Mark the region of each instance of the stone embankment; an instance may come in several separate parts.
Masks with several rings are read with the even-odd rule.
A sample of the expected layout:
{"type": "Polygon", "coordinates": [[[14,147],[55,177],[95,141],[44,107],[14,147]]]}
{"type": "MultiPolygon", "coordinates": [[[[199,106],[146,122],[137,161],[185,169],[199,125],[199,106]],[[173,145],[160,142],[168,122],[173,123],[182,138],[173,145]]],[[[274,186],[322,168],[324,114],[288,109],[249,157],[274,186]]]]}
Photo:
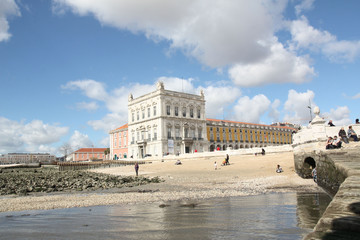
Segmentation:
{"type": "Polygon", "coordinates": [[[319,185],[329,192],[335,194],[332,201],[315,227],[313,232],[304,238],[305,240],[314,239],[360,239],[360,158],[359,143],[352,143],[351,146],[337,150],[319,150],[311,152],[294,152],[296,169],[299,175],[306,177],[309,171],[308,169],[312,162],[311,159],[315,162],[318,175],[318,181],[319,185]]]}

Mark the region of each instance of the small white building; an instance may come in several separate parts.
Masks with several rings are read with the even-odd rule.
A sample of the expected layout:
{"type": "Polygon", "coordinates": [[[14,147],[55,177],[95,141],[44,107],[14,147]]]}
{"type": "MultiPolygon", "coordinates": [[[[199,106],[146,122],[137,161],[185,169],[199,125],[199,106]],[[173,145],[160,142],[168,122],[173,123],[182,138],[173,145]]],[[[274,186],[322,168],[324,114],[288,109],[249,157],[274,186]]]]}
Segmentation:
{"type": "Polygon", "coordinates": [[[134,158],[142,158],[148,155],[159,156],[166,154],[179,154],[208,151],[208,143],[206,135],[205,100],[203,91],[198,95],[172,91],[164,89],[164,84],[158,81],[156,91],[144,95],[134,99],[131,93],[129,96],[128,103],[128,135],[129,139],[128,154],[134,158]]]}

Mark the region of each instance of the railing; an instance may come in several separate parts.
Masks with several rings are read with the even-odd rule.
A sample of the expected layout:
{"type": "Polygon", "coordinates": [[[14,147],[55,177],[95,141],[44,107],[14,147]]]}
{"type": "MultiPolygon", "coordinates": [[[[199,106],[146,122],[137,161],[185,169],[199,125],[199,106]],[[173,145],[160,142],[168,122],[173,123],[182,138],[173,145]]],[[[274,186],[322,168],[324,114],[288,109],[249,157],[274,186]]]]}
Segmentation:
{"type": "Polygon", "coordinates": [[[103,168],[108,167],[112,167],[128,165],[133,165],[137,162],[139,164],[143,164],[146,162],[144,161],[134,161],[114,160],[106,160],[108,161],[90,162],[66,162],[56,163],[59,167],[59,171],[80,170],[91,169],[103,167],[103,168]]]}

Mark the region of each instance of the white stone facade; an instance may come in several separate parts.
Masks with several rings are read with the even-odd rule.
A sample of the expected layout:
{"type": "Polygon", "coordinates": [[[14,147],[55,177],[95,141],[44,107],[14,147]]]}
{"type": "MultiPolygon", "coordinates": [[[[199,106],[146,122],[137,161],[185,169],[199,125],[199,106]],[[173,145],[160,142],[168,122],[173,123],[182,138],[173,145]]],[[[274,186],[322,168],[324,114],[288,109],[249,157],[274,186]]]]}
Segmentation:
{"type": "Polygon", "coordinates": [[[129,139],[128,154],[134,158],[142,158],[149,154],[153,156],[160,156],[166,154],[180,154],[207,151],[208,145],[206,134],[205,101],[203,92],[199,95],[177,92],[164,89],[164,83],[158,82],[156,91],[150,93],[134,99],[131,93],[129,96],[128,107],[128,134],[129,139]]]}

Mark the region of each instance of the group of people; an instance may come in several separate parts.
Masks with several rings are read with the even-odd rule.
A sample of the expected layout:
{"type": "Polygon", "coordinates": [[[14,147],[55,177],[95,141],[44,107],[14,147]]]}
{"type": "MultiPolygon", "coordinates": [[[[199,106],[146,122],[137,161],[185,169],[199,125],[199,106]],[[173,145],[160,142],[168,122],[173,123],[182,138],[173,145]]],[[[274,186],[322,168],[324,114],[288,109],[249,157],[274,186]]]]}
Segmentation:
{"type": "Polygon", "coordinates": [[[338,137],[336,136],[333,137],[335,138],[329,137],[326,144],[326,149],[330,149],[341,148],[342,141],[341,143],[340,138],[336,138],[338,137]]]}
{"type": "MultiPolygon", "coordinates": [[[[326,149],[332,149],[341,148],[342,141],[348,145],[350,137],[353,141],[359,141],[358,135],[356,133],[352,127],[353,126],[349,126],[347,132],[345,131],[344,127],[341,128],[338,134],[339,135],[339,139],[337,136],[331,137],[328,138],[326,145],[326,149]]],[[[336,126],[332,123],[331,119],[328,124],[330,126],[336,126]]],[[[359,121],[359,119],[356,119],[356,124],[360,124],[359,121]]]]}

